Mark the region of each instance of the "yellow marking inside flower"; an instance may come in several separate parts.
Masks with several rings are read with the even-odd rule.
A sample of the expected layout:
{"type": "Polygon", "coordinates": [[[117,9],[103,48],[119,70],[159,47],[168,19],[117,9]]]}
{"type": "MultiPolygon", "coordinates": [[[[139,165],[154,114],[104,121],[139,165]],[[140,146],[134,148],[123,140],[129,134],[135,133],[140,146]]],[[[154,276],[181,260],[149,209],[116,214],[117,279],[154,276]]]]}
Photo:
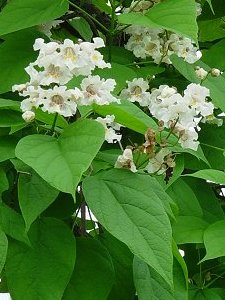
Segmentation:
{"type": "Polygon", "coordinates": [[[64,104],[64,100],[62,96],[58,95],[55,95],[51,97],[51,102],[57,105],[62,106],[64,104]]]}
{"type": "Polygon", "coordinates": [[[59,78],[60,76],[60,67],[56,66],[55,66],[52,64],[51,64],[48,69],[48,75],[53,77],[54,78],[59,78]]]}
{"type": "Polygon", "coordinates": [[[70,48],[72,47],[67,47],[64,51],[64,58],[68,60],[70,60],[77,61],[78,57],[75,53],[74,49],[70,48]]]}
{"type": "Polygon", "coordinates": [[[136,86],[132,88],[131,93],[132,95],[139,96],[142,94],[142,90],[140,86],[136,86]]]}

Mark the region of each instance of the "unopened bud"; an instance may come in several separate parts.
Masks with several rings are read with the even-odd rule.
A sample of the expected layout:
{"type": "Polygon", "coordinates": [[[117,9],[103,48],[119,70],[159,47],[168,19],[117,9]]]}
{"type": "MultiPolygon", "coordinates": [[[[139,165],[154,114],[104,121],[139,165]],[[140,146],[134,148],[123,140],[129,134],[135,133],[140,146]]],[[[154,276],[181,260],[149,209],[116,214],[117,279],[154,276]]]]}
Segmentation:
{"type": "Polygon", "coordinates": [[[207,77],[208,73],[206,70],[200,67],[196,67],[195,72],[196,76],[200,79],[203,80],[207,77]]]}
{"type": "Polygon", "coordinates": [[[159,125],[158,129],[159,131],[163,131],[164,127],[164,122],[162,120],[158,122],[158,127],[159,125]]]}
{"type": "Polygon", "coordinates": [[[28,123],[33,121],[35,118],[35,113],[32,111],[25,111],[22,115],[22,117],[25,121],[26,122],[28,123]]]}
{"type": "Polygon", "coordinates": [[[211,69],[211,74],[213,77],[217,77],[221,75],[221,71],[218,69],[215,68],[211,69]]]}

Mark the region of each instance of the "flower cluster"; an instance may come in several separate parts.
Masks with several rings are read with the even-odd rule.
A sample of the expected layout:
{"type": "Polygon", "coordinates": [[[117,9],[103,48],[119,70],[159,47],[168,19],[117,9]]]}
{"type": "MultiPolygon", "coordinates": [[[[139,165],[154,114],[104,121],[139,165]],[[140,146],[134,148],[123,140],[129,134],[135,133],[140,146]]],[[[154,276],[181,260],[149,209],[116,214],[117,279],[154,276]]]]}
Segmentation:
{"type": "Polygon", "coordinates": [[[21,108],[23,112],[31,111],[35,108],[39,108],[50,113],[58,113],[66,117],[72,116],[76,113],[77,105],[90,105],[93,103],[100,105],[108,104],[112,102],[119,102],[119,100],[111,94],[116,84],[115,80],[111,79],[101,79],[98,75],[92,76],[92,72],[96,67],[101,68],[110,68],[110,64],[105,62],[100,52],[96,49],[104,47],[104,41],[100,38],[94,38],[93,43],[87,42],[80,42],[76,44],[69,39],[65,39],[63,43],[53,42],[45,43],[43,39],[39,38],[34,42],[34,50],[39,51],[39,54],[35,62],[31,63],[25,69],[27,73],[30,77],[30,81],[25,84],[18,85],[14,85],[12,90],[17,91],[25,98],[21,103],[21,108]],[[80,88],[76,87],[72,89],[68,89],[66,85],[72,78],[80,75],[85,77],[80,84],[80,88]]]}
{"type": "Polygon", "coordinates": [[[209,89],[203,87],[199,84],[189,84],[185,90],[183,96],[179,93],[178,93],[176,88],[165,85],[161,85],[158,89],[152,89],[151,93],[147,91],[148,89],[148,83],[142,79],[135,79],[131,82],[128,82],[128,88],[122,91],[120,94],[127,97],[125,98],[132,102],[136,101],[143,106],[147,106],[152,115],[163,124],[163,127],[172,130],[179,138],[179,142],[183,148],[189,148],[195,150],[197,150],[199,142],[197,141],[198,137],[199,123],[202,119],[213,115],[214,105],[206,99],[210,96],[209,89]]]}
{"type": "MultiPolygon", "coordinates": [[[[163,62],[171,65],[170,55],[175,54],[179,57],[182,57],[186,62],[190,63],[194,63],[201,58],[201,52],[194,45],[191,39],[172,32],[167,31],[163,29],[145,27],[146,26],[133,25],[128,27],[124,32],[130,36],[127,43],[125,46],[126,49],[133,52],[136,57],[144,59],[151,56],[156,64],[163,62]]],[[[155,4],[156,6],[159,1],[142,1],[137,4],[136,5],[137,0],[131,4],[130,10],[144,13],[155,4]]],[[[197,6],[198,13],[200,13],[200,7],[198,3],[197,6]]],[[[128,8],[125,12],[129,12],[128,8]]]]}

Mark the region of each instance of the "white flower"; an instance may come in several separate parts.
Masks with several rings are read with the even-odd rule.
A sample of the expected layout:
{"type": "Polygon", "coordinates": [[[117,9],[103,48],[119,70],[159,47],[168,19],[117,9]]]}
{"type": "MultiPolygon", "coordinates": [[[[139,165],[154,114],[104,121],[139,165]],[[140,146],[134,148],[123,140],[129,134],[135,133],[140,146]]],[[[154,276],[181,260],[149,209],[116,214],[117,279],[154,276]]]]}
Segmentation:
{"type": "Polygon", "coordinates": [[[199,112],[202,116],[206,117],[205,116],[213,114],[214,105],[210,102],[206,102],[206,98],[210,96],[210,92],[208,88],[204,87],[203,88],[200,84],[196,84],[192,83],[193,84],[189,84],[184,92],[184,96],[185,100],[189,103],[190,107],[195,108],[196,112],[196,116],[199,112]]]}
{"type": "Polygon", "coordinates": [[[166,171],[167,165],[166,167],[165,157],[170,154],[171,154],[171,152],[170,150],[166,148],[162,148],[154,157],[150,159],[148,164],[145,169],[146,169],[147,172],[151,174],[156,173],[159,175],[164,173],[166,171]]]}
{"type": "Polygon", "coordinates": [[[221,71],[218,69],[214,68],[211,70],[211,74],[213,77],[217,77],[221,75],[221,71]]]}
{"type": "Polygon", "coordinates": [[[120,124],[114,122],[115,118],[115,116],[113,115],[108,115],[104,118],[99,117],[95,120],[102,124],[105,130],[105,139],[108,143],[112,143],[117,142],[121,140],[122,136],[121,134],[116,133],[116,131],[119,131],[121,126],[120,124]]]}
{"type": "Polygon", "coordinates": [[[93,103],[95,103],[99,105],[106,105],[110,103],[115,102],[119,103],[119,99],[118,99],[111,94],[111,93],[114,89],[116,83],[114,79],[102,79],[97,75],[95,76],[87,76],[89,77],[83,79],[81,83],[81,89],[83,93],[83,98],[80,103],[82,105],[90,105],[93,103]]]}
{"type": "Polygon", "coordinates": [[[25,99],[21,102],[21,103],[20,107],[23,112],[27,111],[31,111],[33,108],[37,108],[38,107],[38,103],[37,102],[39,98],[41,88],[36,86],[29,85],[19,94],[24,97],[29,97],[25,99]]]}
{"type": "Polygon", "coordinates": [[[73,70],[74,68],[78,68],[82,67],[86,65],[85,60],[82,56],[82,55],[79,44],[74,44],[74,42],[73,41],[69,39],[65,39],[63,43],[63,44],[60,45],[60,61],[64,63],[69,69],[69,70],[73,70]]]}
{"type": "Polygon", "coordinates": [[[55,65],[51,63],[50,65],[45,66],[45,70],[40,72],[39,71],[40,79],[40,85],[42,85],[46,86],[51,84],[52,83],[56,83],[62,85],[66,84],[71,80],[73,76],[69,69],[64,65],[60,66],[55,65]]]}
{"type": "Polygon", "coordinates": [[[179,126],[175,126],[180,130],[180,135],[179,143],[181,144],[182,148],[193,149],[191,150],[197,151],[199,143],[197,140],[198,140],[198,134],[195,129],[196,128],[191,127],[189,128],[185,128],[181,126],[177,125],[179,126]]]}
{"type": "Polygon", "coordinates": [[[37,38],[34,43],[33,48],[36,52],[37,51],[39,50],[39,54],[44,55],[48,55],[52,54],[59,48],[59,44],[57,42],[53,42],[45,43],[44,39],[40,38],[37,38]]]}
{"type": "Polygon", "coordinates": [[[12,86],[12,92],[14,92],[18,91],[20,93],[24,91],[24,89],[25,91],[27,87],[27,83],[25,84],[21,84],[17,85],[17,84],[12,86]]]}
{"type": "Polygon", "coordinates": [[[134,81],[127,81],[128,87],[127,89],[123,89],[121,92],[120,96],[125,99],[127,99],[132,102],[137,102],[142,106],[147,106],[149,103],[150,93],[148,92],[146,92],[149,88],[148,82],[146,81],[142,78],[136,78],[132,80],[134,81]]]}
{"type": "Polygon", "coordinates": [[[195,73],[198,78],[202,80],[203,80],[207,77],[208,73],[207,71],[202,68],[198,67],[196,67],[195,73]]]}
{"type": "Polygon", "coordinates": [[[202,8],[200,3],[196,2],[195,4],[196,6],[196,10],[197,16],[201,15],[202,11],[202,8]]]}
{"type": "Polygon", "coordinates": [[[115,168],[125,168],[130,170],[135,173],[137,170],[135,165],[133,161],[133,154],[131,149],[125,149],[123,153],[123,154],[118,157],[116,162],[115,164],[115,168]]]}
{"type": "Polygon", "coordinates": [[[77,105],[75,101],[71,100],[71,94],[70,90],[67,90],[65,86],[55,86],[53,89],[43,90],[40,93],[38,104],[41,105],[41,109],[48,112],[49,113],[58,113],[63,116],[66,117],[72,116],[77,113],[76,112],[77,108],[77,105]]]}
{"type": "Polygon", "coordinates": [[[32,111],[25,111],[22,115],[22,117],[27,123],[32,122],[35,118],[35,113],[32,111]]]}

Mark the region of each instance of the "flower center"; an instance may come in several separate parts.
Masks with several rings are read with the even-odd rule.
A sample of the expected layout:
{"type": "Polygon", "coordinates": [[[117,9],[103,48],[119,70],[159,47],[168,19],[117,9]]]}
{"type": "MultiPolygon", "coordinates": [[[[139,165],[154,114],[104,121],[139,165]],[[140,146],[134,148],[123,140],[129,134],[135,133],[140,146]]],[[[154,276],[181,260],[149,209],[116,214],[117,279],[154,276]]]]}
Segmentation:
{"type": "Polygon", "coordinates": [[[48,69],[48,75],[54,78],[59,78],[60,76],[60,67],[56,66],[55,66],[52,64],[51,64],[48,69]]]}
{"type": "Polygon", "coordinates": [[[62,96],[58,95],[55,95],[51,98],[51,102],[57,105],[63,106],[62,105],[64,104],[64,100],[62,96]]]}
{"type": "Polygon", "coordinates": [[[76,61],[77,59],[77,55],[76,55],[74,50],[70,47],[67,47],[65,50],[64,54],[64,58],[70,60],[76,61]]]}

